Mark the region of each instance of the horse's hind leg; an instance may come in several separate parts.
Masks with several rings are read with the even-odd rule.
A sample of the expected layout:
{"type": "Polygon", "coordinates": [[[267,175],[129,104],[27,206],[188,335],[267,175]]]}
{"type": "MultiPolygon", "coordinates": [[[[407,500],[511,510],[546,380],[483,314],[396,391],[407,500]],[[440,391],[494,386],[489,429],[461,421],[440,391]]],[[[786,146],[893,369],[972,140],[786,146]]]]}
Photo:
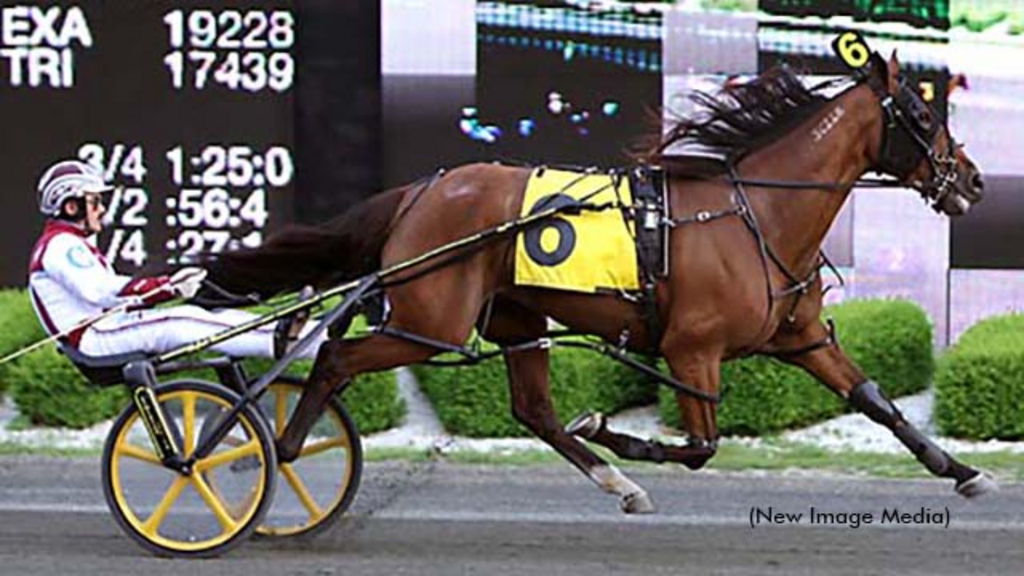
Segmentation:
{"type": "MultiPolygon", "coordinates": [[[[587,412],[579,416],[566,426],[567,432],[604,446],[621,458],[629,460],[648,461],[656,463],[673,462],[685,465],[692,470],[700,469],[716,452],[716,443],[691,435],[686,445],[665,444],[656,440],[641,438],[608,429],[605,416],[601,413],[587,412]]],[[[681,406],[702,401],[681,397],[677,400],[681,406]]],[[[684,424],[684,428],[690,428],[684,424]]]]}
{"type": "Polygon", "coordinates": [[[352,377],[360,373],[387,369],[423,361],[436,354],[437,349],[382,335],[371,335],[353,339],[334,339],[324,342],[318,351],[314,365],[292,417],[277,441],[278,457],[282,462],[291,462],[297,458],[306,437],[321,413],[329,397],[343,389],[351,382],[352,377]]]}
{"type": "MultiPolygon", "coordinates": [[[[693,470],[701,468],[717,451],[716,406],[708,402],[680,394],[677,400],[685,429],[689,436],[687,444],[681,446],[664,444],[655,440],[643,439],[607,429],[605,418],[600,413],[586,413],[573,420],[566,428],[567,432],[607,447],[621,458],[661,463],[666,461],[680,463],[693,470]]],[[[675,377],[684,383],[710,393],[716,393],[719,385],[719,360],[712,354],[675,353],[670,348],[665,356],[675,377]]]]}
{"type": "MultiPolygon", "coordinates": [[[[513,416],[585,474],[602,490],[619,496],[622,509],[628,513],[650,513],[655,509],[647,493],[612,465],[603,460],[571,435],[565,432],[556,415],[550,394],[548,349],[539,347],[525,347],[504,354],[509,379],[513,416]]],[[[495,302],[483,333],[486,338],[501,345],[510,346],[531,341],[543,336],[547,329],[545,316],[508,300],[499,298],[495,302]]]]}
{"type": "MultiPolygon", "coordinates": [[[[957,461],[906,420],[895,405],[889,400],[876,383],[867,378],[835,343],[789,357],[782,355],[780,359],[803,368],[875,422],[884,425],[906,446],[927,469],[936,476],[955,479],[957,493],[969,498],[980,495],[993,489],[997,486],[982,473],[957,461]]],[[[784,341],[772,342],[781,350],[798,350],[805,346],[824,341],[828,333],[826,327],[819,323],[814,323],[800,334],[786,337],[784,341]]]]}
{"type": "MultiPolygon", "coordinates": [[[[296,459],[303,443],[330,395],[342,390],[356,375],[421,362],[439,353],[439,348],[384,334],[375,334],[359,338],[330,340],[322,344],[298,405],[278,442],[278,458],[286,462],[296,459]]],[[[426,339],[450,345],[460,345],[468,338],[483,302],[485,269],[472,260],[438,269],[422,279],[390,288],[386,293],[393,307],[386,326],[426,339]]]]}

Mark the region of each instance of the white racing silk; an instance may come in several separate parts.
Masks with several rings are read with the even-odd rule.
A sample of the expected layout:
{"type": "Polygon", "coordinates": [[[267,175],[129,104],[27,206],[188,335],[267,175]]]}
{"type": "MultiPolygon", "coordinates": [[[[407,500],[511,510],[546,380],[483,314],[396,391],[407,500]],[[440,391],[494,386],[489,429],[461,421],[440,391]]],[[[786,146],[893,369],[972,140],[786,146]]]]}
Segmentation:
{"type": "MultiPolygon", "coordinates": [[[[29,271],[29,290],[33,306],[43,326],[50,335],[66,333],[65,341],[89,356],[102,356],[142,351],[151,354],[163,353],[241,324],[255,318],[254,314],[239,310],[207,310],[198,306],[186,305],[151,309],[154,304],[174,298],[172,285],[166,276],[133,279],[115,272],[82,228],[70,223],[52,220],[46,226],[31,255],[29,271]],[[86,327],[75,329],[82,321],[98,316],[111,308],[128,304],[126,311],[113,314],[86,327]]],[[[235,357],[273,356],[273,326],[264,326],[212,346],[212,350],[235,357]]],[[[301,357],[314,358],[322,338],[304,351],[301,357]]],[[[312,327],[306,326],[303,336],[312,327]]]]}

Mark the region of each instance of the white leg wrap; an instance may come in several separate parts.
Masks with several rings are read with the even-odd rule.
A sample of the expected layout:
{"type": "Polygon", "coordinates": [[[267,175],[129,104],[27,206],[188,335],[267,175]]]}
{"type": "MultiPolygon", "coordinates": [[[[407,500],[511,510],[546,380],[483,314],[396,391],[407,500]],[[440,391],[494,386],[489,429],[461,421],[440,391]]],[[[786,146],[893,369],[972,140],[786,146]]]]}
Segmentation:
{"type": "Polygon", "coordinates": [[[956,492],[966,498],[973,498],[991,492],[998,490],[998,485],[991,479],[983,473],[976,474],[976,476],[956,487],[956,492]]]}
{"type": "Polygon", "coordinates": [[[613,465],[600,465],[590,470],[589,475],[592,481],[603,491],[620,496],[620,505],[625,513],[654,513],[655,508],[646,491],[627,477],[613,465]]]}
{"type": "Polygon", "coordinates": [[[569,434],[587,439],[592,438],[604,425],[604,416],[598,412],[596,413],[587,411],[577,416],[565,426],[565,431],[569,434]]]}

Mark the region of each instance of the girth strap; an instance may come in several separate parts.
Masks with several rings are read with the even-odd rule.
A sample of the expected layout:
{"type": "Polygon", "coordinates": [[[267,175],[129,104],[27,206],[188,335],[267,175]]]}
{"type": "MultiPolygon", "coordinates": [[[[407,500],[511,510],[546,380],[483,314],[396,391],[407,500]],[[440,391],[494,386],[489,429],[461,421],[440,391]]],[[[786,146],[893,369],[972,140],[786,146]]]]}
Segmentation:
{"type": "Polygon", "coordinates": [[[652,350],[657,351],[664,329],[657,306],[656,293],[657,282],[668,277],[669,271],[669,226],[665,225],[667,218],[667,191],[664,172],[660,167],[639,166],[629,172],[630,186],[633,197],[633,215],[639,271],[639,281],[642,293],[641,297],[644,319],[649,336],[648,341],[652,350]]]}

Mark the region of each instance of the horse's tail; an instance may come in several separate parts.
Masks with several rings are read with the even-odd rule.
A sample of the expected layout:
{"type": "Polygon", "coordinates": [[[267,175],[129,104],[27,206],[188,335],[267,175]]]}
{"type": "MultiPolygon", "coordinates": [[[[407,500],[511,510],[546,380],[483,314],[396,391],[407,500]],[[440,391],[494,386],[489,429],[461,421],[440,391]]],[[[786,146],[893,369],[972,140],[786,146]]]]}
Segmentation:
{"type": "Polygon", "coordinates": [[[208,279],[221,288],[237,294],[257,294],[262,298],[297,290],[306,285],[326,287],[345,282],[379,269],[381,253],[390,231],[389,227],[409,186],[389,190],[366,199],[335,218],[320,225],[290,225],[273,234],[259,247],[226,252],[204,258],[201,264],[209,270],[208,279]]]}

